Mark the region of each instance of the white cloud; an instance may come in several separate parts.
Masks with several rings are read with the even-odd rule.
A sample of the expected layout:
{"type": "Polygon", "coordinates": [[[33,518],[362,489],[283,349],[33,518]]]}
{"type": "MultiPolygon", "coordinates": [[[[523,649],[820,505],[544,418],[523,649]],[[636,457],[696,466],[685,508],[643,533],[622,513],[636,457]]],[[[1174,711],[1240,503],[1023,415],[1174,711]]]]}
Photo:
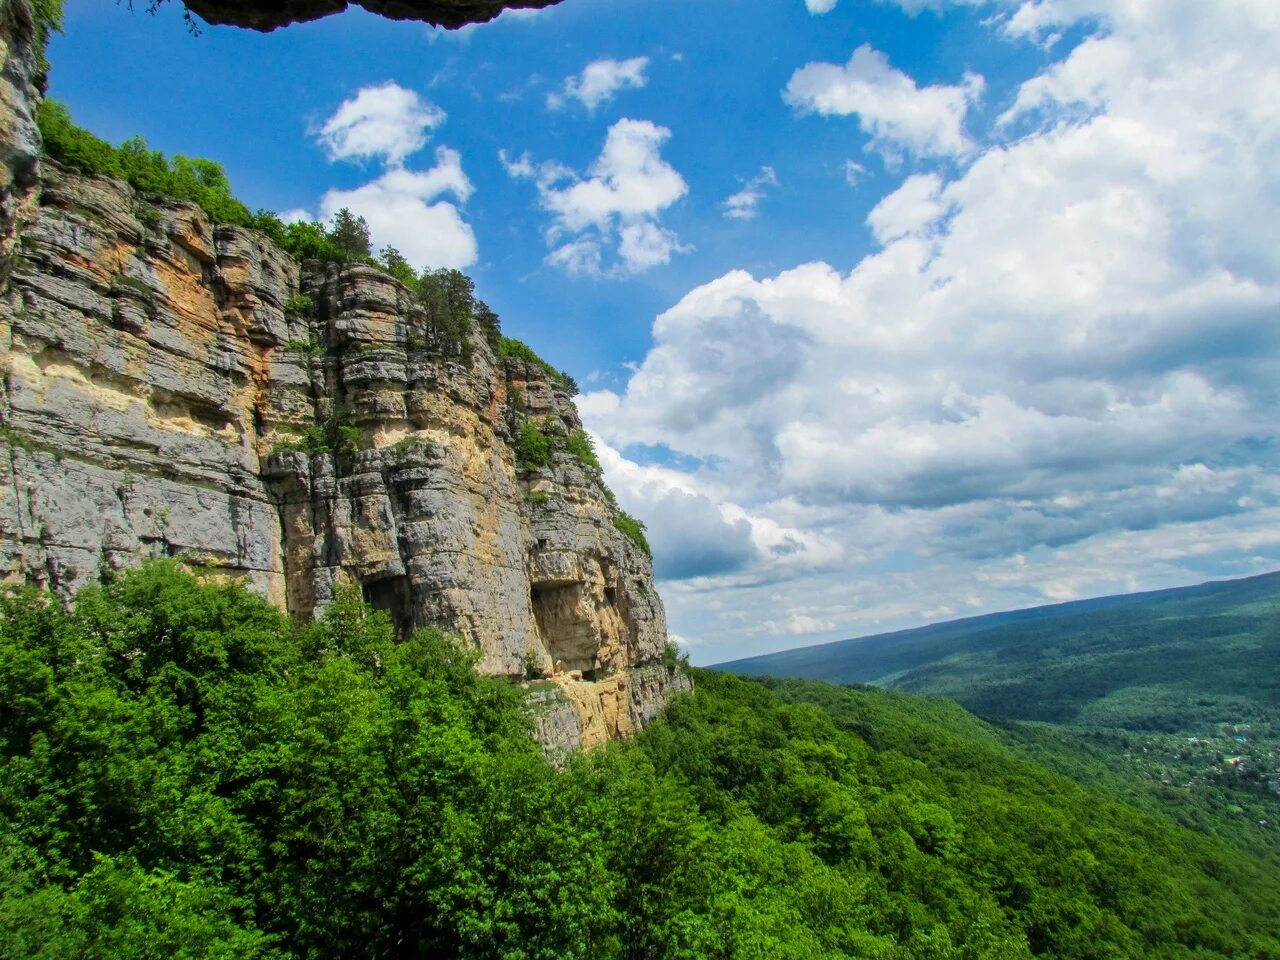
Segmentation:
{"type": "Polygon", "coordinates": [[[762,166],[759,173],[754,177],[744,182],[742,189],[725,200],[722,205],[726,217],[732,219],[753,219],[757,216],[759,203],[763,199],[765,188],[778,185],[779,181],[773,168],[769,166],[762,166]]]}
{"type": "Polygon", "coordinates": [[[343,103],[315,134],[332,161],[375,158],[392,165],[401,165],[408,156],[425,146],[431,133],[446,120],[445,112],[410,90],[404,89],[392,82],[363,88],[343,103]]]}
{"type": "Polygon", "coordinates": [[[852,187],[856,187],[862,178],[866,176],[867,172],[866,168],[861,164],[852,160],[847,160],[844,166],[844,173],[847,184],[852,187]]]}
{"type": "Polygon", "coordinates": [[[526,153],[514,161],[505,152],[500,156],[510,176],[535,180],[542,206],[553,216],[546,235],[552,250],[547,261],[573,274],[612,276],[634,274],[668,262],[674,253],[686,250],[674,233],[660,224],[661,213],[686,194],[689,188],[680,174],[661,157],[661,147],[671,135],[669,130],[645,120],[622,119],[610,126],[602,152],[583,178],[555,161],[536,165],[526,153]],[[617,263],[605,268],[604,255],[607,250],[616,250],[617,263]]]}
{"type": "Polygon", "coordinates": [[[847,64],[810,63],[794,72],[783,95],[786,102],[797,110],[832,116],[856,115],[864,132],[871,136],[873,146],[883,151],[907,150],[921,156],[962,155],[973,146],[962,128],[969,106],[980,98],[986,84],[981,76],[966,73],[963,84],[919,87],[912,78],[892,67],[884,54],[865,44],[857,48],[847,64]]]}
{"type": "MultiPolygon", "coordinates": [[[[673,628],[701,640],[698,659],[711,662],[790,643],[788,629],[802,625],[812,639],[831,639],[942,617],[1129,589],[1156,587],[1280,567],[1280,250],[1272,238],[1280,210],[1280,66],[1280,6],[1260,0],[1218,6],[1118,0],[1059,0],[1036,21],[1041,31],[1079,24],[1094,34],[1021,88],[1004,122],[1019,138],[983,146],[964,142],[958,106],[954,125],[872,123],[873,136],[924,152],[969,151],[962,171],[909,177],[867,217],[880,247],[845,273],[825,263],[804,264],[765,278],[736,270],[691,291],[654,321],[652,347],[621,391],[584,397],[586,422],[616,451],[656,445],[677,467],[662,468],[662,483],[693,501],[630,494],[655,537],[680,537],[693,555],[731,539],[735,516],[749,524],[751,548],[693,575],[659,558],[673,628]]],[[[619,455],[609,479],[652,474],[619,455]]],[[[619,490],[647,488],[618,478],[619,490]]]]}
{"type": "Polygon", "coordinates": [[[500,149],[499,158],[504,169],[509,176],[516,179],[532,178],[536,174],[536,169],[532,161],[530,154],[526,151],[513,160],[505,149],[500,149]]]}
{"type": "Polygon", "coordinates": [[[375,180],[352,190],[329,190],[321,201],[322,216],[326,219],[345,206],[367,220],[375,247],[394,246],[415,266],[466,268],[477,260],[477,243],[472,229],[463,219],[456,204],[439,198],[450,193],[459,203],[465,203],[474,189],[462,168],[460,155],[456,151],[442,147],[436,150],[436,166],[426,171],[393,168],[375,180]]]}
{"type": "Polygon", "coordinates": [[[805,6],[809,13],[813,15],[823,15],[831,11],[837,5],[837,0],[805,0],[805,6]]]}
{"type": "Polygon", "coordinates": [[[620,90],[643,88],[647,81],[645,73],[650,58],[641,56],[624,60],[602,59],[589,63],[578,75],[566,77],[562,92],[550,93],[547,98],[547,106],[552,109],[561,109],[570,99],[579,101],[588,111],[593,112],[602,104],[612,99],[620,90]]]}
{"type": "Polygon", "coordinates": [[[942,216],[946,209],[941,199],[942,179],[936,174],[922,174],[909,177],[896,191],[883,198],[869,214],[867,220],[877,241],[883,244],[908,236],[922,234],[942,216]]]}

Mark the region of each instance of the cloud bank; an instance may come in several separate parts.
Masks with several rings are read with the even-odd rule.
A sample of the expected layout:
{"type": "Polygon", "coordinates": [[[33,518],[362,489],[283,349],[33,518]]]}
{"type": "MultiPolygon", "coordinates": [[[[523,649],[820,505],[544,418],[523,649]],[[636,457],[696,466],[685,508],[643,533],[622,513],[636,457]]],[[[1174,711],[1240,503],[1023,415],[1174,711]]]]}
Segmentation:
{"type": "Polygon", "coordinates": [[[971,138],[962,125],[980,84],[921,88],[865,46],[844,66],[808,65],[794,75],[785,95],[798,109],[855,115],[875,144],[925,157],[965,157],[960,168],[912,174],[878,203],[866,220],[879,248],[845,272],[818,261],[760,278],[736,269],[689,292],[654,322],[652,346],[622,391],[584,397],[586,422],[613,451],[606,475],[658,538],[669,528],[688,566],[658,557],[673,622],[705,662],[927,619],[1195,580],[1200,569],[1249,573],[1280,565],[1280,252],[1273,238],[1280,207],[1279,7],[1263,0],[1214,5],[1116,0],[1042,0],[995,6],[991,27],[1013,43],[1081,27],[1092,32],[1019,90],[987,136],[971,138]]]}

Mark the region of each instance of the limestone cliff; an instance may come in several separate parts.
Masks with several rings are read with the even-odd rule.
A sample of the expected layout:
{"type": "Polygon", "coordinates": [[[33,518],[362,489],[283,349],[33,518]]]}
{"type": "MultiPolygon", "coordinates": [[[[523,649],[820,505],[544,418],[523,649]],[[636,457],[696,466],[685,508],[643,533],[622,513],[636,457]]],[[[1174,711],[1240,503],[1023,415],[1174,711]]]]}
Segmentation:
{"type": "Polygon", "coordinates": [[[199,207],[141,198],[128,184],[38,161],[38,134],[31,123],[34,66],[11,30],[0,81],[0,133],[8,147],[0,191],[4,273],[0,283],[0,575],[66,592],[149,556],[179,556],[195,567],[240,577],[298,617],[314,616],[341,582],[356,584],[403,629],[435,624],[459,632],[482,652],[481,670],[534,684],[539,730],[553,750],[588,745],[640,728],[688,679],[662,665],[667,630],[648,555],[615,527],[616,509],[597,475],[559,443],[544,466],[520,465],[515,442],[524,423],[567,437],[582,427],[559,379],[537,363],[498,357],[483,335],[449,336],[434,329],[412,291],[376,268],[295,261],[255,230],[213,226],[199,207]],[[329,429],[342,437],[325,452],[300,452],[296,438],[329,429]]]}

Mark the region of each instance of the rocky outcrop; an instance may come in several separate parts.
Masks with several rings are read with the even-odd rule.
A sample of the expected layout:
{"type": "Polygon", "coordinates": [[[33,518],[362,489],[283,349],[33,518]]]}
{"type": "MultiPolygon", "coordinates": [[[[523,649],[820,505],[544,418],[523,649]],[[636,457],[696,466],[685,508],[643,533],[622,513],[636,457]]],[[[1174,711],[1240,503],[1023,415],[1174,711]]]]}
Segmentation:
{"type": "Polygon", "coordinates": [[[27,0],[9,0],[0,5],[0,284],[7,277],[11,255],[21,224],[34,215],[41,141],[35,118],[35,109],[39,99],[39,45],[33,12],[27,0]]]}
{"type": "Polygon", "coordinates": [[[18,235],[0,312],[4,378],[0,404],[0,573],[67,592],[147,556],[181,556],[194,567],[242,577],[296,617],[313,617],[343,582],[356,585],[404,630],[434,624],[460,633],[482,652],[481,670],[556,689],[540,710],[540,729],[557,751],[587,746],[637,730],[687,679],[661,665],[668,635],[648,556],[615,526],[616,510],[596,471],[559,443],[545,466],[521,466],[514,442],[526,421],[561,437],[582,430],[576,411],[560,380],[536,363],[499,358],[482,335],[442,335],[407,288],[376,268],[296,262],[255,230],[213,226],[196,206],[147,202],[122,182],[78,174],[45,160],[34,214],[18,235]]]}
{"type": "MultiPolygon", "coordinates": [[[[256,231],[215,225],[195,206],[144,199],[123,182],[76,173],[42,157],[35,115],[41,81],[38,33],[28,0],[7,0],[0,11],[0,580],[38,584],[65,594],[146,557],[176,556],[198,570],[239,577],[296,617],[314,617],[342,584],[354,585],[403,630],[432,625],[460,633],[481,652],[480,670],[529,685],[538,730],[553,757],[641,728],[689,679],[662,664],[667,634],[648,555],[615,527],[616,508],[597,473],[560,443],[539,467],[518,463],[515,440],[526,423],[567,438],[582,427],[560,379],[537,363],[500,358],[481,332],[437,331],[410,289],[372,267],[297,262],[256,231]]],[[[457,23],[493,16],[502,5],[477,3],[371,3],[378,12],[457,23]]],[[[339,10],[342,2],[270,4],[280,23],[339,10]]],[[[269,5],[210,2],[190,5],[244,17],[269,5]]]]}
{"type": "Polygon", "coordinates": [[[293,23],[313,20],[344,11],[351,5],[357,5],[373,13],[395,20],[416,20],[453,29],[469,24],[486,22],[496,17],[505,9],[531,9],[553,5],[559,0],[518,0],[512,3],[501,0],[186,0],[186,7],[210,24],[241,26],[261,31],[268,31],[293,23]]]}

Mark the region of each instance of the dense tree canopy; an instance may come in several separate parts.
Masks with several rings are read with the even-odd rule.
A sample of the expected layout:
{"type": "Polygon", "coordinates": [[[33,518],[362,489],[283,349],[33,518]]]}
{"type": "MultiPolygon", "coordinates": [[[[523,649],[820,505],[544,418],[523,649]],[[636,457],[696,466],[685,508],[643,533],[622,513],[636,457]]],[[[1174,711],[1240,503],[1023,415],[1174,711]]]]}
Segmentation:
{"type": "Polygon", "coordinates": [[[316,624],[296,625],[238,585],[200,582],[171,563],[157,563],[81,593],[72,612],[35,591],[4,599],[0,621],[0,957],[489,957],[493,958],[788,957],[1264,957],[1280,951],[1271,923],[1280,908],[1276,879],[1208,841],[1018,759],[985,726],[952,705],[866,690],[794,683],[777,688],[699,672],[697,690],[639,737],[554,770],[530,738],[528,709],[518,688],[474,673],[475,655],[454,639],[428,630],[397,644],[389,623],[347,594],[316,624]]]}

